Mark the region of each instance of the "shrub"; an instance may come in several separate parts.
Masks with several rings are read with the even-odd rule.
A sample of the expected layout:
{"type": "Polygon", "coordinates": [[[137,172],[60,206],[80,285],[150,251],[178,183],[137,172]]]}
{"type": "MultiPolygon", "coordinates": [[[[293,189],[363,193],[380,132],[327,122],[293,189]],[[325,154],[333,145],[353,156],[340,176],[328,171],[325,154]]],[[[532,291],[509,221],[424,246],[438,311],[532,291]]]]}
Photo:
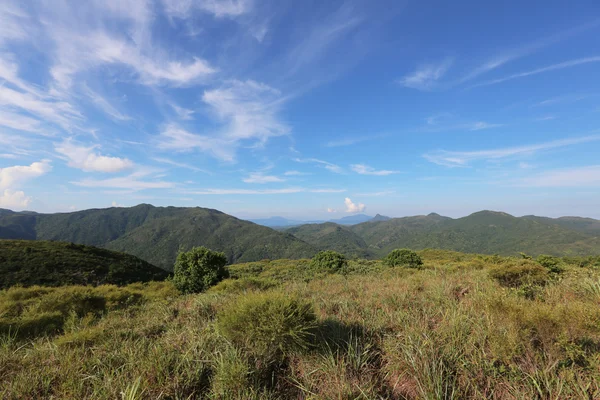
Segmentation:
{"type": "Polygon", "coordinates": [[[224,253],[212,251],[204,247],[197,247],[187,252],[183,252],[178,255],[174,268],[173,284],[183,293],[198,293],[203,291],[227,277],[227,271],[225,267],[227,260],[224,253]]]}
{"type": "Polygon", "coordinates": [[[553,273],[559,273],[563,272],[563,262],[560,258],[548,255],[540,255],[535,259],[538,263],[553,273]]]}
{"type": "Polygon", "coordinates": [[[343,255],[334,251],[327,250],[329,251],[321,251],[314,256],[311,262],[311,268],[331,272],[338,272],[346,268],[348,263],[344,255],[343,255]]]}
{"type": "Polygon", "coordinates": [[[260,360],[268,363],[276,361],[296,350],[308,348],[316,326],[316,318],[311,304],[303,300],[291,298],[283,294],[271,293],[257,293],[244,296],[224,310],[217,316],[217,326],[220,333],[241,349],[260,360]]]}
{"type": "Polygon", "coordinates": [[[409,249],[396,249],[388,254],[384,261],[387,265],[391,267],[402,266],[410,268],[420,268],[423,264],[421,257],[415,252],[409,249]]]}
{"type": "Polygon", "coordinates": [[[516,288],[528,285],[538,285],[543,286],[548,280],[548,273],[546,269],[540,265],[536,263],[524,260],[520,261],[521,262],[496,267],[490,271],[490,276],[499,282],[502,286],[516,288]]]}

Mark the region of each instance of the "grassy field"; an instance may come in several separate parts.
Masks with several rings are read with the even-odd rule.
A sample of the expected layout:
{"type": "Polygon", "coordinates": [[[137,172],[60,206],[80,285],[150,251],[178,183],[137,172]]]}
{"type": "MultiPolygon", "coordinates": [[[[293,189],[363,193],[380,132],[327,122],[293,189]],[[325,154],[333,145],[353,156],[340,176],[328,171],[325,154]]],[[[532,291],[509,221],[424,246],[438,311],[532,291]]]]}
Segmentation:
{"type": "Polygon", "coordinates": [[[0,399],[80,398],[142,399],[531,399],[600,399],[600,259],[550,260],[545,267],[533,260],[426,250],[422,252],[423,268],[388,267],[378,261],[350,261],[349,266],[335,275],[311,269],[309,260],[270,260],[229,266],[231,278],[198,295],[181,296],[169,282],[97,287],[16,288],[0,291],[0,399]]]}

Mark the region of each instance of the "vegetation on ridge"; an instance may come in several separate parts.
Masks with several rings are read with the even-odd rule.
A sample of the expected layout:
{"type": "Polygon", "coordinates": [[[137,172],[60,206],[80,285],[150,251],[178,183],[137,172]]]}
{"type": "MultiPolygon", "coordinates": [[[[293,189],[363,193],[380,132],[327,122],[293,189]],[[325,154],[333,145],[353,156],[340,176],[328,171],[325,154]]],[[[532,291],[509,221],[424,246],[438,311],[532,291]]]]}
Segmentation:
{"type": "Polygon", "coordinates": [[[348,260],[343,274],[314,268],[309,260],[268,260],[227,266],[230,277],[201,294],[180,295],[171,282],[136,284],[120,288],[114,286],[45,288],[11,288],[0,293],[0,397],[8,399],[148,398],[310,399],[583,399],[600,397],[600,258],[561,258],[562,272],[554,273],[531,257],[506,257],[427,250],[418,252],[423,262],[422,268],[389,267],[379,260],[348,260]],[[515,280],[496,280],[496,271],[510,271],[515,280]],[[544,279],[531,275],[526,271],[536,269],[544,279]]]}
{"type": "Polygon", "coordinates": [[[134,256],[89,246],[60,242],[15,240],[0,240],[0,289],[16,285],[30,286],[35,285],[53,286],[70,285],[92,285],[109,284],[124,285],[135,282],[143,282],[165,279],[169,273],[134,256]]]}

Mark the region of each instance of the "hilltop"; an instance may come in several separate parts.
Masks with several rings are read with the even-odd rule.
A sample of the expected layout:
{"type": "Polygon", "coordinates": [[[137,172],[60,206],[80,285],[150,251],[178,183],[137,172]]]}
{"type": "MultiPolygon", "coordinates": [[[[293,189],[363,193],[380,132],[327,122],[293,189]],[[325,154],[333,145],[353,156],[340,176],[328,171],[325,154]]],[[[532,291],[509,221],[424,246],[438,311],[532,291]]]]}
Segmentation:
{"type": "Polygon", "coordinates": [[[0,211],[0,239],[54,240],[84,244],[128,253],[169,271],[179,251],[202,245],[226,253],[229,263],[256,261],[263,259],[295,259],[311,257],[321,249],[333,249],[351,257],[380,258],[396,248],[406,247],[416,249],[434,248],[476,253],[515,255],[521,252],[533,255],[546,254],[561,256],[595,255],[600,253],[600,220],[575,217],[551,218],[530,216],[516,217],[503,212],[481,211],[462,218],[453,219],[435,213],[401,218],[389,218],[380,215],[358,224],[344,225],[333,222],[305,224],[276,230],[234,217],[217,210],[204,208],[156,207],[145,203],[131,208],[92,209],[70,213],[42,214],[4,210],[0,211]]]}
{"type": "Polygon", "coordinates": [[[283,233],[239,219],[216,210],[203,208],[155,207],[146,203],[130,208],[93,209],[69,213],[47,214],[17,213],[10,212],[0,213],[0,239],[20,239],[64,241],[107,248],[132,254],[166,270],[170,270],[178,252],[202,245],[212,249],[225,252],[230,262],[254,261],[266,258],[293,258],[310,257],[317,251],[314,247],[289,234],[283,233]]]}
{"type": "Polygon", "coordinates": [[[163,280],[168,276],[167,272],[136,257],[131,255],[88,246],[62,242],[11,240],[0,240],[0,290],[16,285],[30,286],[35,285],[52,286],[73,285],[128,284],[134,282],[144,282],[156,280],[163,280]]]}
{"type": "Polygon", "coordinates": [[[367,222],[347,227],[333,235],[331,224],[307,225],[285,230],[301,239],[318,246],[319,238],[326,237],[325,243],[332,249],[343,252],[350,248],[350,255],[365,252],[380,257],[385,255],[394,249],[406,247],[416,249],[434,248],[475,253],[514,255],[520,252],[536,255],[540,254],[563,255],[594,255],[600,253],[600,221],[589,219],[568,217],[556,219],[530,216],[516,217],[506,213],[491,211],[480,211],[465,217],[454,219],[433,213],[427,215],[387,219],[367,222]]]}

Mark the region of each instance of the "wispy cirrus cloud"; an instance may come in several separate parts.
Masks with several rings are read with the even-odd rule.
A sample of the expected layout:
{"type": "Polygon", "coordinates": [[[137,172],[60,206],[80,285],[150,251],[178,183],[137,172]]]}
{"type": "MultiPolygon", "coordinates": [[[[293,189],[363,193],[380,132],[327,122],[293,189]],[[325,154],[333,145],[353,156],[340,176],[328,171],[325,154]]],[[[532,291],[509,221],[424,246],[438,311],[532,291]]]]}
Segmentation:
{"type": "Polygon", "coordinates": [[[343,173],[343,169],[339,166],[335,164],[322,160],[314,158],[305,158],[307,159],[299,158],[295,158],[294,161],[301,163],[311,163],[319,165],[332,172],[337,173],[343,173]]]}
{"type": "Polygon", "coordinates": [[[397,80],[398,83],[405,87],[424,91],[428,91],[437,88],[439,81],[446,73],[453,64],[453,59],[448,58],[436,64],[426,64],[419,67],[412,73],[405,76],[397,80]]]}
{"type": "Polygon", "coordinates": [[[358,136],[342,138],[336,140],[332,140],[326,143],[324,147],[343,147],[361,143],[368,142],[387,137],[390,135],[384,134],[376,134],[372,135],[358,136]]]}
{"type": "Polygon", "coordinates": [[[155,171],[150,169],[140,169],[128,175],[119,177],[104,179],[96,179],[88,178],[77,181],[72,181],[71,183],[77,186],[91,188],[125,189],[131,191],[137,191],[149,189],[162,189],[173,188],[177,185],[173,182],[163,181],[151,176],[155,171]]]}
{"type": "Polygon", "coordinates": [[[538,51],[565,40],[598,26],[600,21],[596,20],[586,24],[581,24],[573,28],[543,37],[539,39],[515,48],[503,51],[496,55],[469,71],[461,78],[451,85],[466,83],[486,73],[499,68],[504,65],[530,55],[538,51]]]}
{"type": "Polygon", "coordinates": [[[83,92],[92,102],[96,107],[102,111],[112,119],[118,121],[125,121],[133,119],[125,114],[121,112],[106,99],[99,94],[95,92],[86,85],[83,85],[83,92]]]}
{"type": "Polygon", "coordinates": [[[426,132],[436,132],[460,130],[476,131],[480,130],[497,128],[505,125],[503,124],[495,123],[491,123],[484,121],[470,121],[466,122],[456,117],[450,113],[445,112],[436,114],[426,117],[426,125],[419,130],[426,132]]]}
{"type": "Polygon", "coordinates": [[[285,179],[272,175],[266,175],[260,172],[250,173],[245,179],[244,177],[243,182],[248,183],[265,184],[269,183],[273,183],[284,182],[285,179]]]}
{"type": "Polygon", "coordinates": [[[236,17],[248,13],[251,9],[254,1],[248,0],[167,0],[162,0],[163,5],[166,13],[171,16],[181,18],[189,18],[195,10],[211,14],[218,18],[227,17],[236,17]]]}
{"type": "Polygon", "coordinates": [[[536,187],[558,187],[600,187],[600,165],[586,166],[569,168],[555,169],[546,171],[520,179],[515,184],[519,186],[536,187]]]}
{"type": "Polygon", "coordinates": [[[300,176],[311,175],[308,173],[295,170],[291,170],[284,172],[284,176],[300,176]]]}
{"type": "Polygon", "coordinates": [[[204,195],[263,195],[286,194],[309,193],[338,193],[345,190],[341,189],[311,189],[300,187],[288,187],[290,188],[270,189],[241,189],[237,188],[229,189],[222,189],[214,188],[185,191],[189,194],[204,195]]]}
{"type": "Polygon", "coordinates": [[[521,146],[475,151],[453,151],[439,150],[424,154],[423,157],[429,161],[439,165],[451,167],[463,167],[468,166],[471,162],[490,160],[496,160],[508,158],[535,154],[537,152],[561,148],[574,145],[600,141],[600,135],[591,135],[585,136],[555,140],[543,143],[521,146]]]}
{"type": "Polygon", "coordinates": [[[377,170],[367,165],[363,164],[351,164],[351,169],[355,172],[362,175],[385,176],[399,173],[399,171],[387,170],[377,170]]]}
{"type": "Polygon", "coordinates": [[[151,159],[156,162],[173,166],[178,168],[187,169],[196,172],[201,172],[205,173],[210,174],[210,172],[205,170],[189,164],[176,161],[167,158],[161,157],[152,157],[151,159]]]}
{"type": "Polygon", "coordinates": [[[192,133],[174,123],[171,123],[163,127],[157,138],[157,149],[164,150],[184,152],[189,152],[195,150],[199,150],[210,154],[214,157],[226,161],[233,161],[235,158],[235,141],[230,141],[214,137],[192,133]]]}
{"type": "Polygon", "coordinates": [[[563,62],[519,73],[514,74],[501,78],[489,80],[472,85],[470,88],[473,88],[493,85],[516,79],[540,74],[563,69],[575,67],[581,65],[600,62],[600,56],[592,56],[563,62]]]}

